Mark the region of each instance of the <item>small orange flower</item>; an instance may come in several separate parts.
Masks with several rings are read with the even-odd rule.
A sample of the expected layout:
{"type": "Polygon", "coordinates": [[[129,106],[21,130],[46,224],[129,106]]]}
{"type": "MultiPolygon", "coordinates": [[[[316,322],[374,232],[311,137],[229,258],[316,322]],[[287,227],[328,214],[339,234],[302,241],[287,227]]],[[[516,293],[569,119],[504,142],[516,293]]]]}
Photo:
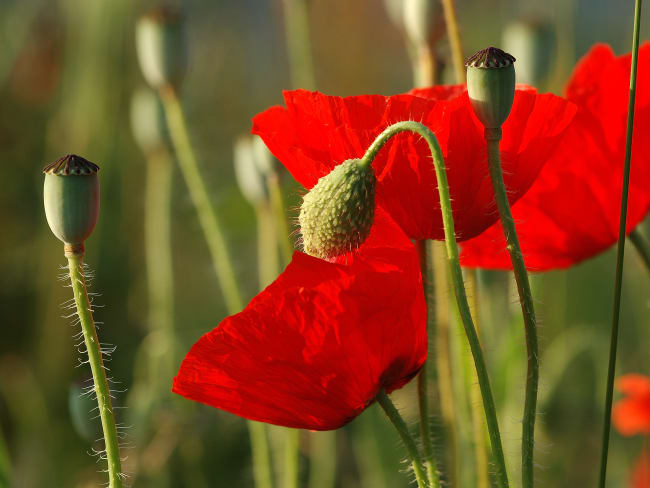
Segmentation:
{"type": "Polygon", "coordinates": [[[621,391],[626,397],[619,401],[614,407],[612,415],[613,421],[616,427],[621,434],[627,436],[638,434],[650,434],[650,378],[639,374],[630,374],[620,377],[617,381],[617,389],[621,391]]]}

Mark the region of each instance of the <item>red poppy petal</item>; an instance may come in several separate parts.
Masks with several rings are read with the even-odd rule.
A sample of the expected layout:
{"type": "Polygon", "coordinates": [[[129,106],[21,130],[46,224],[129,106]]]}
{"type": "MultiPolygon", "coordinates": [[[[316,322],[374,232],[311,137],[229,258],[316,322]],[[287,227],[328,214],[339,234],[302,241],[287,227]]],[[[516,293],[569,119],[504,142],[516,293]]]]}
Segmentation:
{"type": "Polygon", "coordinates": [[[629,486],[632,488],[650,488],[650,451],[644,449],[638,459],[630,477],[630,482],[629,486]]]}
{"type": "Polygon", "coordinates": [[[622,435],[627,436],[638,434],[650,434],[650,401],[644,403],[628,399],[622,400],[615,405],[612,411],[612,420],[617,429],[622,435]]]}
{"type": "Polygon", "coordinates": [[[173,384],[173,391],[188,398],[220,408],[246,418],[291,427],[318,430],[335,429],[350,421],[372,402],[381,388],[391,391],[404,385],[417,373],[425,361],[427,348],[425,308],[417,256],[411,243],[381,209],[377,209],[376,222],[368,239],[347,264],[333,264],[296,251],[289,266],[276,281],[254,298],[242,312],[226,319],[194,345],[184,360],[173,384]]]}
{"type": "MultiPolygon", "coordinates": [[[[617,242],[619,221],[625,134],[625,117],[629,84],[629,56],[615,58],[608,47],[598,46],[578,66],[567,91],[570,97],[583,104],[552,156],[529,191],[512,209],[521,246],[528,269],[538,271],[568,267],[603,251],[617,242]],[[627,69],[627,77],[620,75],[627,69]]],[[[650,139],[646,136],[650,123],[650,95],[637,97],[627,220],[627,233],[631,232],[650,212],[650,193],[646,190],[650,185],[650,139]]],[[[511,265],[500,224],[495,224],[481,235],[463,244],[461,259],[464,266],[501,269],[510,269],[511,265]]],[[[646,44],[639,60],[639,83],[650,82],[650,44],[646,44]]]]}
{"type": "Polygon", "coordinates": [[[619,391],[625,395],[630,396],[645,396],[650,399],[650,378],[640,374],[627,374],[618,378],[616,382],[616,386],[619,391]]]}
{"type": "MultiPolygon", "coordinates": [[[[463,240],[475,236],[495,222],[494,200],[488,176],[483,128],[474,116],[464,86],[454,86],[418,91],[420,95],[336,97],[301,90],[285,93],[286,109],[275,107],[255,117],[252,131],[262,137],[270,149],[299,181],[308,188],[335,166],[347,159],[361,157],[378,134],[392,123],[405,120],[417,120],[428,126],[437,136],[446,164],[458,239],[463,240]],[[429,93],[433,98],[422,98],[429,93]]],[[[378,179],[377,197],[379,202],[410,237],[443,239],[444,235],[439,208],[436,179],[427,145],[418,135],[398,134],[380,151],[373,163],[378,179]]],[[[504,126],[503,153],[506,182],[513,202],[526,192],[545,163],[562,131],[574,117],[574,107],[569,103],[552,95],[539,95],[531,88],[521,87],[517,91],[511,115],[504,126]]]]}

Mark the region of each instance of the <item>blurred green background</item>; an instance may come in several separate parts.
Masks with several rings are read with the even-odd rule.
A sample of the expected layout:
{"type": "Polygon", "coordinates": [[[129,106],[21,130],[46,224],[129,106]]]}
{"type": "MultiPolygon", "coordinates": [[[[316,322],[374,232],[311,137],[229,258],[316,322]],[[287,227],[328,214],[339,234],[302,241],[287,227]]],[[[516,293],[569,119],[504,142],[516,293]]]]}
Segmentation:
{"type": "MultiPolygon", "coordinates": [[[[42,166],[65,154],[74,152],[100,165],[102,192],[100,223],[87,244],[86,262],[96,271],[92,291],[102,294],[96,318],[104,324],[99,332],[101,340],[118,346],[109,367],[118,384],[118,420],[127,427],[126,469],[135,487],[245,487],[253,485],[246,424],[240,418],[166,394],[147,405],[147,390],[156,381],[168,392],[172,381],[146,369],[144,356],[152,354],[147,339],[150,330],[143,236],[145,158],[132,138],[129,114],[132,94],[144,84],[134,52],[134,21],[154,3],[128,0],[0,0],[0,155],[4,169],[0,194],[0,487],[95,487],[106,481],[90,452],[97,444],[97,421],[84,420],[92,404],[83,404],[78,394],[89,376],[88,366],[79,367],[73,334],[59,306],[72,295],[57,278],[64,263],[61,244],[48,230],[42,206],[42,166]]],[[[281,91],[292,87],[281,0],[183,1],[189,39],[189,69],[181,95],[205,180],[226,230],[238,277],[248,299],[258,291],[255,212],[237,188],[233,168],[233,141],[249,131],[251,116],[282,100],[281,91]]],[[[538,486],[571,487],[595,485],[599,453],[615,257],[611,251],[570,270],[545,274],[534,279],[541,325],[542,373],[536,460],[538,486]]],[[[380,0],[310,0],[309,17],[316,85],[324,93],[343,95],[366,93],[392,94],[409,90],[414,85],[403,36],[390,20],[380,0]]],[[[604,0],[457,1],[465,56],[487,45],[499,45],[506,25],[523,17],[546,23],[553,33],[547,45],[550,62],[540,88],[560,94],[576,60],[595,42],[609,42],[617,53],[630,51],[633,3],[604,0]]],[[[482,329],[513,485],[518,486],[518,462],[525,365],[523,330],[514,289],[507,273],[482,273],[482,329]]],[[[176,347],[182,353],[227,314],[203,237],[181,175],[174,169],[172,214],[176,347]]],[[[411,477],[403,473],[404,449],[376,406],[336,433],[336,470],[332,487],[406,487],[411,477]]],[[[618,371],[650,374],[649,277],[631,246],[626,260],[618,371]]],[[[622,486],[643,441],[612,435],[609,486],[622,486]]],[[[412,387],[393,395],[412,423],[416,422],[412,387]]],[[[436,46],[444,80],[454,82],[445,37],[436,46]]],[[[307,485],[310,469],[308,458],[314,434],[302,434],[301,475],[307,485]]],[[[299,189],[288,174],[280,174],[288,206],[296,206],[299,189]]],[[[469,433],[460,428],[463,472],[472,473],[469,433]]],[[[459,376],[466,352],[459,327],[451,334],[459,376]]],[[[459,419],[468,419],[468,405],[460,403],[459,419]]],[[[460,486],[472,486],[472,477],[464,476],[460,486]]],[[[644,15],[642,40],[650,23],[644,15]]],[[[310,488],[328,488],[311,479],[310,488]]]]}

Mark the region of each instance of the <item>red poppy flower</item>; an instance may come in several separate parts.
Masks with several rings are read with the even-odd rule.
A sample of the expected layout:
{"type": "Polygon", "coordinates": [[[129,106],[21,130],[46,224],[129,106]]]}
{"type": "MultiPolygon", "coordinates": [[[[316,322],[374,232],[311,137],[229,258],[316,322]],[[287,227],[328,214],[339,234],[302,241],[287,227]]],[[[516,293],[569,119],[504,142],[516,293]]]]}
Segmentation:
{"type": "MultiPolygon", "coordinates": [[[[576,117],[530,189],[512,208],[519,239],[528,269],[538,271],[567,267],[602,252],[617,241],[619,224],[630,68],[630,54],[616,58],[608,45],[598,45],[578,64],[566,90],[567,98],[579,107],[576,117]]],[[[627,232],[632,231],[650,210],[650,140],[647,136],[650,126],[650,91],[637,90],[631,174],[627,220],[627,232]]],[[[511,269],[511,264],[500,224],[495,224],[478,237],[463,244],[461,258],[462,265],[473,267],[511,269]]],[[[650,44],[644,44],[639,51],[638,87],[646,87],[650,82],[650,44]]]]}
{"type": "MultiPolygon", "coordinates": [[[[483,137],[483,127],[474,115],[464,86],[449,86],[414,91],[408,94],[389,96],[367,95],[341,98],[302,90],[284,92],[286,107],[274,107],[256,116],[253,122],[253,132],[261,137],[273,153],[301,184],[310,188],[337,165],[348,159],[361,158],[375,138],[390,124],[406,120],[417,120],[428,126],[437,136],[444,156],[450,188],[457,238],[463,240],[476,236],[498,219],[487,166],[486,144],[483,137]]],[[[418,135],[398,134],[380,151],[373,164],[378,179],[377,200],[411,238],[444,239],[435,174],[427,144],[418,135]]],[[[552,95],[540,95],[530,87],[519,87],[516,92],[512,112],[504,127],[504,137],[502,144],[505,177],[511,202],[516,201],[528,190],[552,153],[560,136],[573,117],[575,110],[571,103],[552,95]]]]}
{"type": "Polygon", "coordinates": [[[618,402],[613,408],[612,417],[614,424],[621,434],[628,436],[636,434],[650,434],[650,378],[637,374],[628,374],[619,378],[617,382],[617,387],[626,397],[618,402]]]}
{"type": "Polygon", "coordinates": [[[639,457],[631,474],[629,486],[632,488],[650,488],[650,451],[644,450],[639,457]]]}
{"type": "Polygon", "coordinates": [[[253,299],[242,312],[227,318],[216,328],[202,337],[188,353],[173,384],[173,391],[188,398],[225,410],[249,419],[297,428],[328,430],[340,427],[358,415],[371,403],[382,388],[389,392],[402,386],[415,376],[427,358],[426,314],[418,261],[413,245],[394,222],[379,208],[371,233],[359,249],[346,257],[345,263],[331,263],[296,251],[291,263],[278,279],[253,299]]]}

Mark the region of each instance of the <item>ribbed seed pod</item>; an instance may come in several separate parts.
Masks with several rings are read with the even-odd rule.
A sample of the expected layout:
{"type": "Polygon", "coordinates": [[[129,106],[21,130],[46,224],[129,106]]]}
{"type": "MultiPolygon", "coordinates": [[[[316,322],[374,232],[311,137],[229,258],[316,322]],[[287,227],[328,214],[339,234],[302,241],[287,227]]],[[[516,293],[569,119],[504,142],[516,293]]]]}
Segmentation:
{"type": "Polygon", "coordinates": [[[44,206],[47,220],[50,227],[55,236],[66,244],[82,244],[93,231],[98,220],[100,201],[100,190],[98,174],[99,167],[93,163],[79,156],[69,154],[46,166],[43,170],[45,174],[44,191],[44,206]]]}
{"type": "Polygon", "coordinates": [[[376,176],[371,166],[361,164],[359,159],[348,160],[337,166],[327,175],[320,178],[318,182],[304,197],[299,216],[304,252],[323,259],[329,259],[356,249],[363,243],[368,236],[374,219],[376,176]]]}
{"type": "Polygon", "coordinates": [[[476,53],[466,60],[467,72],[467,89],[472,106],[476,115],[486,128],[499,128],[506,120],[512,107],[515,89],[515,73],[514,66],[515,58],[502,50],[494,47],[489,47],[476,53]]]}
{"type": "Polygon", "coordinates": [[[136,27],[136,46],[139,63],[145,79],[153,88],[158,89],[167,85],[178,89],[185,75],[187,67],[187,51],[185,31],[182,17],[178,11],[169,7],[160,7],[152,10],[138,20],[136,27]]]}

